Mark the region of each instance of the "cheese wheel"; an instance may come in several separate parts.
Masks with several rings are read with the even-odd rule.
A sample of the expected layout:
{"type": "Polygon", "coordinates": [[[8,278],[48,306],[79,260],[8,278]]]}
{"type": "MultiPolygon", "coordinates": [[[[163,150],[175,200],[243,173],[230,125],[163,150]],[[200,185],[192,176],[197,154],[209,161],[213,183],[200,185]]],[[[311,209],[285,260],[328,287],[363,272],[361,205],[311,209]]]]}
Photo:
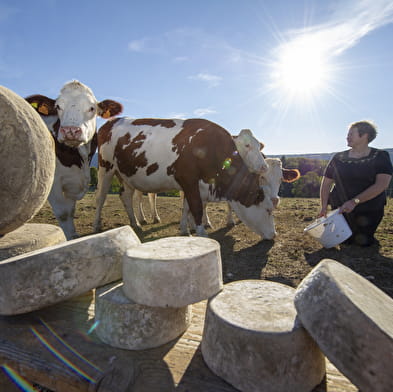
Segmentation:
{"type": "Polygon", "coordinates": [[[0,165],[1,169],[0,192],[0,235],[3,235],[21,226],[35,215],[40,209],[47,198],[53,182],[56,162],[53,139],[45,124],[39,115],[24,99],[5,87],[0,86],[0,165]]]}

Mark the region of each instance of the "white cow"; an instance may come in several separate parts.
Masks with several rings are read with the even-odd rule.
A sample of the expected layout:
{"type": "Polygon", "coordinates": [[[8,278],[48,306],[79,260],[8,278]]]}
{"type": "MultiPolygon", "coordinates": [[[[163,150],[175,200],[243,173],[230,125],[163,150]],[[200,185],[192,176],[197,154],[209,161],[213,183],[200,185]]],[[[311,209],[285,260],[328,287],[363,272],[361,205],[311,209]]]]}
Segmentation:
{"type": "MultiPolygon", "coordinates": [[[[270,195],[274,208],[277,208],[280,202],[279,192],[280,188],[282,182],[286,182],[290,183],[296,181],[300,176],[300,172],[296,169],[287,169],[282,167],[282,161],[278,158],[266,158],[265,160],[269,167],[267,171],[260,176],[260,184],[266,192],[270,195]]],[[[227,225],[234,225],[232,210],[228,204],[227,225]]],[[[206,212],[206,220],[207,224],[210,224],[209,219],[206,212]]]]}
{"type": "Polygon", "coordinates": [[[98,102],[90,88],[78,81],[74,80],[65,84],[55,100],[42,95],[31,95],[25,99],[34,107],[44,120],[55,141],[56,165],[54,180],[48,199],[55,216],[67,239],[77,238],[77,234],[74,225],[74,216],[76,201],[81,199],[87,192],[90,180],[90,161],[97,147],[96,132],[96,117],[109,118],[122,112],[122,105],[116,101],[108,100],[98,102]]]}
{"type": "MultiPolygon", "coordinates": [[[[267,166],[260,151],[261,144],[253,137],[251,130],[242,130],[238,137],[234,138],[224,129],[215,123],[201,119],[180,120],[176,119],[133,119],[126,117],[109,121],[101,127],[98,133],[99,164],[96,218],[93,226],[96,231],[100,230],[101,220],[101,211],[113,175],[119,175],[132,192],[136,189],[144,192],[153,193],[175,189],[183,190],[196,224],[196,234],[202,236],[207,235],[202,223],[203,205],[210,200],[227,200],[245,224],[264,238],[270,239],[275,236],[274,221],[271,213],[273,206],[270,197],[266,197],[259,183],[259,175],[267,170],[267,166]]],[[[131,223],[135,213],[127,210],[131,223]]],[[[187,232],[187,228],[181,227],[181,233],[187,232]]]]}
{"type": "MultiPolygon", "coordinates": [[[[292,182],[297,180],[300,176],[300,172],[296,169],[288,169],[282,168],[282,161],[278,158],[264,158],[268,166],[268,170],[260,175],[260,184],[264,190],[266,195],[270,196],[274,208],[277,208],[280,202],[279,193],[280,186],[282,182],[292,182]]],[[[195,226],[192,217],[189,211],[188,205],[186,200],[184,200],[183,207],[182,220],[186,220],[186,221],[192,230],[195,226]]],[[[232,209],[228,203],[228,209],[226,221],[228,226],[234,225],[235,223],[233,219],[232,209]]],[[[207,227],[213,228],[208,216],[206,206],[204,207],[203,224],[207,227]]]]}

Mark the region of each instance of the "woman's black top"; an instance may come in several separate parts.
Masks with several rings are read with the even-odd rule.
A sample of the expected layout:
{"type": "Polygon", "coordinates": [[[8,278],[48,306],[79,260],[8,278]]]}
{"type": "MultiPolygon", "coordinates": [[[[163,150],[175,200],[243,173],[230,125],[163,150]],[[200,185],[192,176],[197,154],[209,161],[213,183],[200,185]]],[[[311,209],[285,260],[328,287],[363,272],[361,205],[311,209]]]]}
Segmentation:
{"type": "MultiPolygon", "coordinates": [[[[377,174],[387,174],[392,175],[393,170],[391,161],[387,151],[371,148],[369,155],[361,158],[353,158],[349,157],[349,150],[337,153],[330,160],[326,168],[324,176],[334,180],[334,186],[329,197],[329,203],[333,209],[337,208],[343,204],[344,202],[353,198],[375,183],[377,174]]],[[[356,211],[369,211],[383,209],[386,202],[386,192],[383,192],[371,200],[360,204],[356,207],[356,211]]]]}

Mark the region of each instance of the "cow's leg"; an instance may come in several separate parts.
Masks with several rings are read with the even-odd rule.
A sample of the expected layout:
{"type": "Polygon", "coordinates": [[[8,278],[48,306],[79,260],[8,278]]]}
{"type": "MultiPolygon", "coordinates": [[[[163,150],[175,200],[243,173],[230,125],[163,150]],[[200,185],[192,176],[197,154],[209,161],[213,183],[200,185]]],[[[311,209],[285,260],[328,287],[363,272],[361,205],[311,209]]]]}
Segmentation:
{"type": "Polygon", "coordinates": [[[230,227],[235,225],[234,218],[233,220],[232,208],[228,202],[227,205],[227,214],[226,225],[230,227]]]}
{"type": "MultiPolygon", "coordinates": [[[[196,226],[195,221],[192,215],[187,201],[184,196],[184,192],[180,191],[180,196],[183,202],[182,213],[180,224],[180,229],[181,235],[189,235],[191,231],[196,231],[196,226]]],[[[212,227],[209,219],[207,215],[207,203],[203,203],[203,212],[202,223],[205,228],[212,227]],[[205,223],[208,222],[208,225],[205,223]]]]}
{"type": "Polygon", "coordinates": [[[126,211],[130,221],[130,225],[134,228],[141,229],[141,226],[138,219],[135,216],[133,206],[133,200],[135,189],[127,184],[123,184],[123,188],[119,195],[123,205],[126,211]]]}
{"type": "Polygon", "coordinates": [[[101,231],[101,215],[102,209],[111,185],[111,181],[114,174],[114,171],[106,171],[106,168],[99,167],[98,174],[98,183],[96,193],[96,210],[95,219],[93,225],[93,231],[97,233],[97,232],[101,231]]]}
{"type": "Polygon", "coordinates": [[[55,182],[48,197],[48,200],[50,204],[54,214],[58,222],[64,233],[67,240],[70,240],[78,237],[75,229],[74,222],[74,217],[76,201],[66,198],[63,193],[60,186],[56,186],[55,182]]]}
{"type": "MultiPolygon", "coordinates": [[[[203,210],[202,223],[205,228],[213,228],[208,215],[207,212],[207,203],[203,203],[203,210]]],[[[184,208],[186,208],[187,216],[187,221],[188,227],[191,232],[196,230],[196,227],[194,219],[187,204],[184,208]]]]}
{"type": "Polygon", "coordinates": [[[182,207],[182,213],[180,223],[180,234],[183,235],[189,235],[188,224],[189,214],[190,212],[188,204],[184,194],[184,191],[180,190],[179,192],[180,200],[182,207]]]}
{"type": "Polygon", "coordinates": [[[200,182],[199,187],[199,192],[203,205],[203,210],[202,223],[205,229],[206,228],[213,228],[208,215],[207,212],[207,203],[209,199],[209,188],[204,185],[204,184],[200,182]]]}
{"type": "Polygon", "coordinates": [[[148,193],[149,203],[151,213],[153,217],[153,223],[160,223],[161,221],[160,216],[159,218],[158,212],[156,206],[157,194],[155,193],[148,193]]]}
{"type": "MultiPolygon", "coordinates": [[[[199,236],[207,237],[206,231],[202,223],[203,211],[203,203],[198,183],[192,184],[185,182],[182,183],[178,181],[181,186],[183,190],[190,210],[195,222],[196,228],[196,235],[199,236]]],[[[182,220],[183,222],[183,215],[182,220]]]]}
{"type": "Polygon", "coordinates": [[[207,211],[207,203],[204,203],[203,206],[203,213],[202,222],[205,228],[213,228],[213,227],[210,221],[207,211]]]}
{"type": "MultiPolygon", "coordinates": [[[[147,224],[147,221],[144,212],[142,202],[143,194],[144,193],[136,189],[134,191],[134,198],[133,202],[136,207],[136,211],[134,211],[134,214],[137,221],[141,224],[147,224]]],[[[129,190],[127,190],[127,192],[132,192],[129,190]]],[[[131,223],[131,218],[130,221],[131,223]]]]}
{"type": "Polygon", "coordinates": [[[180,196],[184,199],[183,200],[182,214],[180,222],[180,234],[183,235],[188,235],[190,234],[188,228],[189,210],[190,212],[188,204],[183,192],[180,192],[183,193],[183,197],[182,197],[182,193],[180,196]]]}
{"type": "Polygon", "coordinates": [[[182,214],[180,222],[180,231],[181,235],[189,235],[191,231],[195,230],[195,223],[190,211],[189,206],[185,197],[183,191],[180,191],[180,199],[182,203],[182,214]]]}

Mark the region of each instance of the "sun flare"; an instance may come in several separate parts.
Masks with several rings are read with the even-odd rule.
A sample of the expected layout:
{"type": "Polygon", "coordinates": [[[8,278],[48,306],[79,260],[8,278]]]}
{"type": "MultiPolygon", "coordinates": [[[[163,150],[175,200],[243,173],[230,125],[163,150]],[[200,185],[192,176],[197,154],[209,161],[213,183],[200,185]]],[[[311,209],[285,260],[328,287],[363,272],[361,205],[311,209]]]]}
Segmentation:
{"type": "Polygon", "coordinates": [[[272,76],[274,83],[274,87],[281,91],[282,93],[290,95],[292,97],[299,97],[305,99],[309,99],[327,88],[328,83],[331,76],[331,71],[326,52],[321,49],[322,45],[314,40],[304,37],[301,39],[289,42],[281,46],[277,53],[277,59],[273,65],[272,76]]]}

